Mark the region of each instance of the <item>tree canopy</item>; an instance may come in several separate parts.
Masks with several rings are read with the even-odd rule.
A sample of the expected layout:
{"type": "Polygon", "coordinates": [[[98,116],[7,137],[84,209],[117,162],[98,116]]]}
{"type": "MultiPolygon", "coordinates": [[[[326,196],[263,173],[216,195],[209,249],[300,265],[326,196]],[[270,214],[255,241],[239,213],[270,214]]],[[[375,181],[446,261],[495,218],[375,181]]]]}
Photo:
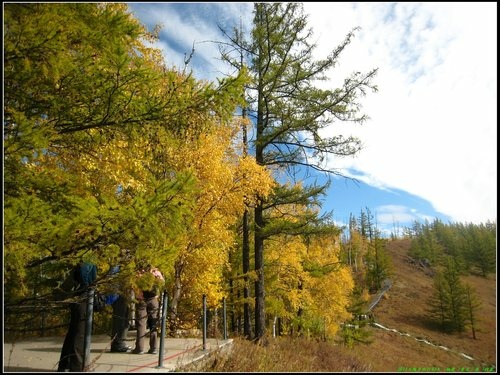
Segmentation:
{"type": "MultiPolygon", "coordinates": [[[[325,90],[316,88],[313,81],[324,78],[327,70],[334,67],[343,49],[351,42],[352,32],[325,60],[313,61],[310,33],[300,4],[256,4],[251,42],[235,39],[249,60],[232,76],[212,82],[195,79],[186,68],[171,67],[155,44],[158,29],[149,32],[129,11],[125,3],[11,3],[4,6],[4,298],[8,306],[27,304],[38,306],[54,303],[53,295],[71,266],[83,260],[95,263],[99,271],[97,287],[106,290],[110,287],[109,271],[118,264],[124,288],[135,288],[137,270],[146,263],[156,266],[166,276],[171,329],[197,326],[201,296],[206,294],[209,307],[214,309],[242,279],[245,286],[256,280],[255,298],[256,336],[261,337],[267,324],[264,306],[291,331],[335,335],[341,322],[349,317],[348,308],[354,278],[343,262],[339,241],[339,229],[319,213],[320,199],[327,186],[307,186],[286,176],[295,168],[305,166],[326,172],[324,161],[328,153],[346,157],[359,151],[359,142],[356,138],[324,137],[320,132],[333,121],[363,122],[359,101],[367,89],[375,89],[371,81],[376,71],[352,74],[339,89],[325,90]],[[255,214],[246,222],[254,247],[253,271],[240,275],[242,260],[250,267],[250,259],[236,256],[239,244],[241,216],[253,208],[255,214]],[[257,138],[241,143],[241,131],[255,126],[257,138]],[[238,116],[240,109],[249,116],[238,116]],[[265,300],[264,279],[268,286],[265,300]]],[[[241,301],[233,294],[235,311],[241,301]]]]}
{"type": "MultiPolygon", "coordinates": [[[[126,4],[10,4],[5,7],[4,154],[5,199],[4,206],[6,295],[13,300],[32,296],[33,284],[40,282],[35,267],[42,267],[52,284],[60,280],[62,271],[82,258],[96,262],[103,275],[115,264],[123,263],[123,273],[133,276],[136,260],[154,261],[164,274],[169,274],[178,255],[185,248],[191,225],[197,221],[196,199],[211,194],[213,200],[226,202],[227,190],[238,188],[241,194],[251,195],[249,179],[243,181],[236,169],[245,169],[248,175],[264,176],[250,161],[237,160],[223,148],[217,159],[207,156],[197,162],[218,160],[232,170],[228,177],[216,174],[223,171],[213,170],[221,185],[204,186],[203,175],[195,174],[196,169],[174,156],[181,149],[184,157],[201,151],[195,144],[214,142],[231,125],[238,98],[234,93],[239,91],[245,79],[243,74],[214,83],[195,80],[190,74],[168,67],[159,50],[148,46],[156,38],[127,12],[126,4]],[[124,253],[132,256],[132,262],[125,263],[124,253]]],[[[259,181],[259,190],[263,195],[266,184],[259,181]]],[[[220,144],[228,147],[228,137],[220,144]]],[[[230,220],[220,225],[232,225],[230,220]]]]}

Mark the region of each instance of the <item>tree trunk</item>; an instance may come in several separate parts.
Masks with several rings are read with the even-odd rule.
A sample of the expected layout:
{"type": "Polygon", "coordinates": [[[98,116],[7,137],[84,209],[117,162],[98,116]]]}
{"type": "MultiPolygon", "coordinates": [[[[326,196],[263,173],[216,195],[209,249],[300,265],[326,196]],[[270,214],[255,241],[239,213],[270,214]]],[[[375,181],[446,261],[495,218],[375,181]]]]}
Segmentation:
{"type": "MultiPolygon", "coordinates": [[[[297,313],[298,323],[297,328],[297,332],[298,336],[301,336],[302,334],[302,323],[301,319],[303,315],[303,308],[301,307],[299,307],[297,313]]],[[[299,280],[298,286],[298,290],[301,291],[303,290],[303,285],[302,280],[299,280]]]]}
{"type": "Polygon", "coordinates": [[[251,325],[250,306],[248,300],[250,296],[250,292],[248,282],[248,274],[250,270],[250,255],[249,234],[248,215],[248,211],[246,208],[243,217],[243,244],[242,249],[243,263],[244,285],[243,293],[244,301],[244,312],[243,319],[244,333],[244,337],[251,340],[251,325]]]}
{"type": "Polygon", "coordinates": [[[264,277],[264,240],[262,234],[262,229],[264,224],[262,203],[259,203],[255,209],[255,270],[257,274],[257,279],[255,283],[255,337],[257,340],[262,338],[265,333],[265,300],[264,277]]]}
{"type": "MultiPolygon", "coordinates": [[[[244,287],[243,292],[244,302],[243,325],[243,331],[245,339],[251,339],[251,321],[250,306],[248,301],[250,296],[248,272],[250,272],[250,244],[249,240],[250,236],[249,219],[249,214],[248,209],[246,206],[243,216],[243,231],[242,235],[243,239],[242,250],[242,263],[244,279],[244,287]]],[[[248,157],[248,141],[246,124],[243,122],[242,129],[243,155],[248,157]]],[[[242,118],[246,120],[247,114],[247,109],[242,107],[242,118]]],[[[241,53],[241,59],[240,63],[243,67],[243,53],[241,53]]]]}
{"type": "Polygon", "coordinates": [[[184,264],[184,260],[182,256],[176,262],[174,266],[175,272],[174,283],[174,287],[171,302],[169,303],[169,307],[171,312],[169,322],[170,327],[170,331],[174,334],[177,329],[178,323],[178,318],[177,320],[178,312],[178,306],[182,293],[182,286],[181,277],[183,269],[184,264]]]}
{"type": "MultiPolygon", "coordinates": [[[[254,265],[257,279],[255,283],[255,340],[259,340],[265,335],[265,300],[264,277],[264,239],[263,235],[264,223],[264,205],[262,201],[259,201],[256,206],[254,212],[255,229],[254,232],[254,251],[255,263],[254,265]]],[[[256,133],[255,158],[258,165],[265,165],[264,158],[264,147],[262,143],[265,128],[264,117],[265,102],[263,92],[262,74],[259,74],[259,82],[258,87],[256,133]]],[[[262,51],[259,50],[259,59],[261,59],[262,51]]]]}

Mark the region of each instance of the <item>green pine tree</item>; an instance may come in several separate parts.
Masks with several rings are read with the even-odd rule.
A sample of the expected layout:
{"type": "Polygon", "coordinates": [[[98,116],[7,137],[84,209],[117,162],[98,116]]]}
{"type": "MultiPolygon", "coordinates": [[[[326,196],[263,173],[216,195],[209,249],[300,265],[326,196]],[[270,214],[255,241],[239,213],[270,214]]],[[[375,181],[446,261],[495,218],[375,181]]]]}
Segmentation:
{"type": "MultiPolygon", "coordinates": [[[[258,164],[293,174],[297,167],[306,167],[332,174],[340,174],[324,164],[327,155],[352,156],[360,150],[360,141],[354,137],[334,136],[326,139],[320,131],[335,121],[363,122],[367,117],[359,113],[359,99],[369,89],[376,89],[372,82],[376,69],[366,73],[356,72],[345,80],[342,87],[331,90],[318,89],[314,84],[314,80],[325,80],[327,72],[336,65],[342,52],[354,37],[354,32],[349,33],[343,42],[325,59],[316,61],[311,57],[315,45],[310,43],[312,32],[307,26],[307,18],[300,3],[256,3],[254,10],[254,19],[250,42],[245,43],[237,38],[232,38],[230,43],[247,52],[249,70],[253,78],[247,98],[249,109],[256,120],[255,158],[258,164]]],[[[280,189],[284,196],[274,194],[275,201],[260,201],[255,208],[255,229],[254,242],[255,270],[258,278],[255,284],[255,335],[258,339],[264,336],[266,324],[264,280],[264,242],[268,235],[277,230],[267,228],[266,209],[288,201],[283,198],[291,196],[285,189],[280,189]]],[[[304,189],[303,195],[311,197],[311,192],[316,191],[319,195],[327,186],[304,189]]]]}
{"type": "Polygon", "coordinates": [[[440,327],[444,330],[455,332],[464,332],[467,322],[472,320],[472,324],[474,324],[475,311],[472,306],[476,304],[472,299],[472,295],[463,284],[460,279],[460,275],[454,262],[450,259],[448,259],[446,268],[434,276],[434,292],[428,302],[428,310],[430,318],[438,321],[440,327]]]}
{"type": "Polygon", "coordinates": [[[477,324],[479,319],[478,314],[478,309],[481,305],[481,303],[473,289],[468,283],[464,287],[466,306],[465,305],[466,313],[466,325],[470,327],[474,339],[477,339],[476,334],[477,328],[477,324]]]}

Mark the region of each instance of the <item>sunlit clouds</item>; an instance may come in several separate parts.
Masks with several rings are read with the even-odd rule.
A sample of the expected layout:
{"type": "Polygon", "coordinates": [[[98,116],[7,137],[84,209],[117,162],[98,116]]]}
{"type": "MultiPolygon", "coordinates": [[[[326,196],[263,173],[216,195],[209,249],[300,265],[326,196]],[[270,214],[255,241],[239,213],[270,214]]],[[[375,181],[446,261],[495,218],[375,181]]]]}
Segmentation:
{"type": "MultiPolygon", "coordinates": [[[[430,202],[435,210],[446,215],[455,221],[480,223],[496,219],[497,163],[497,129],[497,4],[490,3],[305,3],[304,8],[314,33],[313,39],[317,44],[315,58],[324,58],[343,41],[347,34],[356,27],[355,36],[342,54],[328,82],[320,83],[329,88],[338,87],[348,75],[356,71],[365,72],[379,68],[374,82],[378,87],[378,93],[368,92],[366,97],[360,99],[362,110],[370,119],[361,125],[334,123],[324,135],[354,135],[362,139],[363,149],[355,158],[329,158],[330,167],[378,189],[404,191],[430,202]]],[[[194,43],[195,53],[189,65],[196,77],[213,80],[231,72],[230,68],[220,61],[219,47],[212,41],[225,40],[218,24],[230,32],[234,27],[249,31],[252,19],[253,3],[134,3],[131,8],[148,27],[158,23],[163,24],[159,46],[163,49],[168,63],[182,69],[194,43]]],[[[358,202],[377,212],[379,223],[394,217],[407,218],[427,218],[427,214],[412,213],[412,206],[386,205],[381,209],[367,202],[358,202]]],[[[353,201],[353,212],[360,207],[353,201]]]]}
{"type": "Polygon", "coordinates": [[[456,221],[479,222],[496,219],[496,79],[496,4],[444,4],[391,3],[327,4],[323,5],[306,3],[305,7],[318,35],[319,53],[326,53],[326,40],[333,38],[337,31],[345,33],[354,26],[362,27],[340,61],[338,73],[342,76],[352,71],[366,71],[378,66],[379,74],[375,81],[380,92],[366,96],[363,109],[371,118],[366,124],[358,128],[333,126],[332,132],[344,131],[361,137],[365,147],[358,157],[335,161],[337,169],[342,164],[348,174],[374,186],[401,189],[430,201],[436,210],[446,214],[456,221]]]}

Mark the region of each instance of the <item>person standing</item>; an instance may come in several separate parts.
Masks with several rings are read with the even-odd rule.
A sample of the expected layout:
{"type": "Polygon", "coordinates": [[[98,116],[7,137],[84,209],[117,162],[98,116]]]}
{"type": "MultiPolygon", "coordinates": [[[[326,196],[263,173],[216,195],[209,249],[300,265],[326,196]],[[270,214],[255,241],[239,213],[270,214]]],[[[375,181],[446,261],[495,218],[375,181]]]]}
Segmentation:
{"type": "Polygon", "coordinates": [[[82,262],[75,266],[61,286],[61,290],[64,294],[60,295],[61,300],[71,296],[72,300],[69,305],[70,313],[70,320],[67,332],[62,348],[60,358],[58,365],[58,372],[80,372],[84,370],[85,329],[86,321],[89,286],[96,280],[97,274],[97,269],[96,265],[90,263],[82,262]]]}
{"type": "Polygon", "coordinates": [[[136,305],[136,340],[135,347],[132,353],[137,354],[144,354],[144,339],[146,335],[146,329],[149,328],[149,354],[157,354],[158,330],[158,323],[160,314],[159,305],[159,295],[161,288],[164,284],[165,280],[161,272],[157,269],[148,265],[144,270],[139,271],[139,285],[143,288],[139,288],[135,291],[136,305]]]}
{"type": "MultiPolygon", "coordinates": [[[[121,353],[129,351],[132,348],[126,344],[127,334],[128,336],[129,320],[129,303],[127,295],[123,288],[117,287],[116,293],[108,296],[108,303],[110,303],[113,311],[112,322],[112,330],[111,334],[112,340],[110,351],[114,353],[121,353]]],[[[119,271],[119,266],[113,266],[109,274],[116,275],[119,271]]],[[[116,285],[122,285],[119,281],[116,285]]]]}
{"type": "Polygon", "coordinates": [[[129,322],[128,321],[129,311],[128,300],[126,296],[120,294],[117,299],[112,305],[113,312],[112,323],[112,336],[113,338],[111,346],[111,352],[126,352],[132,348],[126,344],[126,341],[128,333],[129,322]]]}

